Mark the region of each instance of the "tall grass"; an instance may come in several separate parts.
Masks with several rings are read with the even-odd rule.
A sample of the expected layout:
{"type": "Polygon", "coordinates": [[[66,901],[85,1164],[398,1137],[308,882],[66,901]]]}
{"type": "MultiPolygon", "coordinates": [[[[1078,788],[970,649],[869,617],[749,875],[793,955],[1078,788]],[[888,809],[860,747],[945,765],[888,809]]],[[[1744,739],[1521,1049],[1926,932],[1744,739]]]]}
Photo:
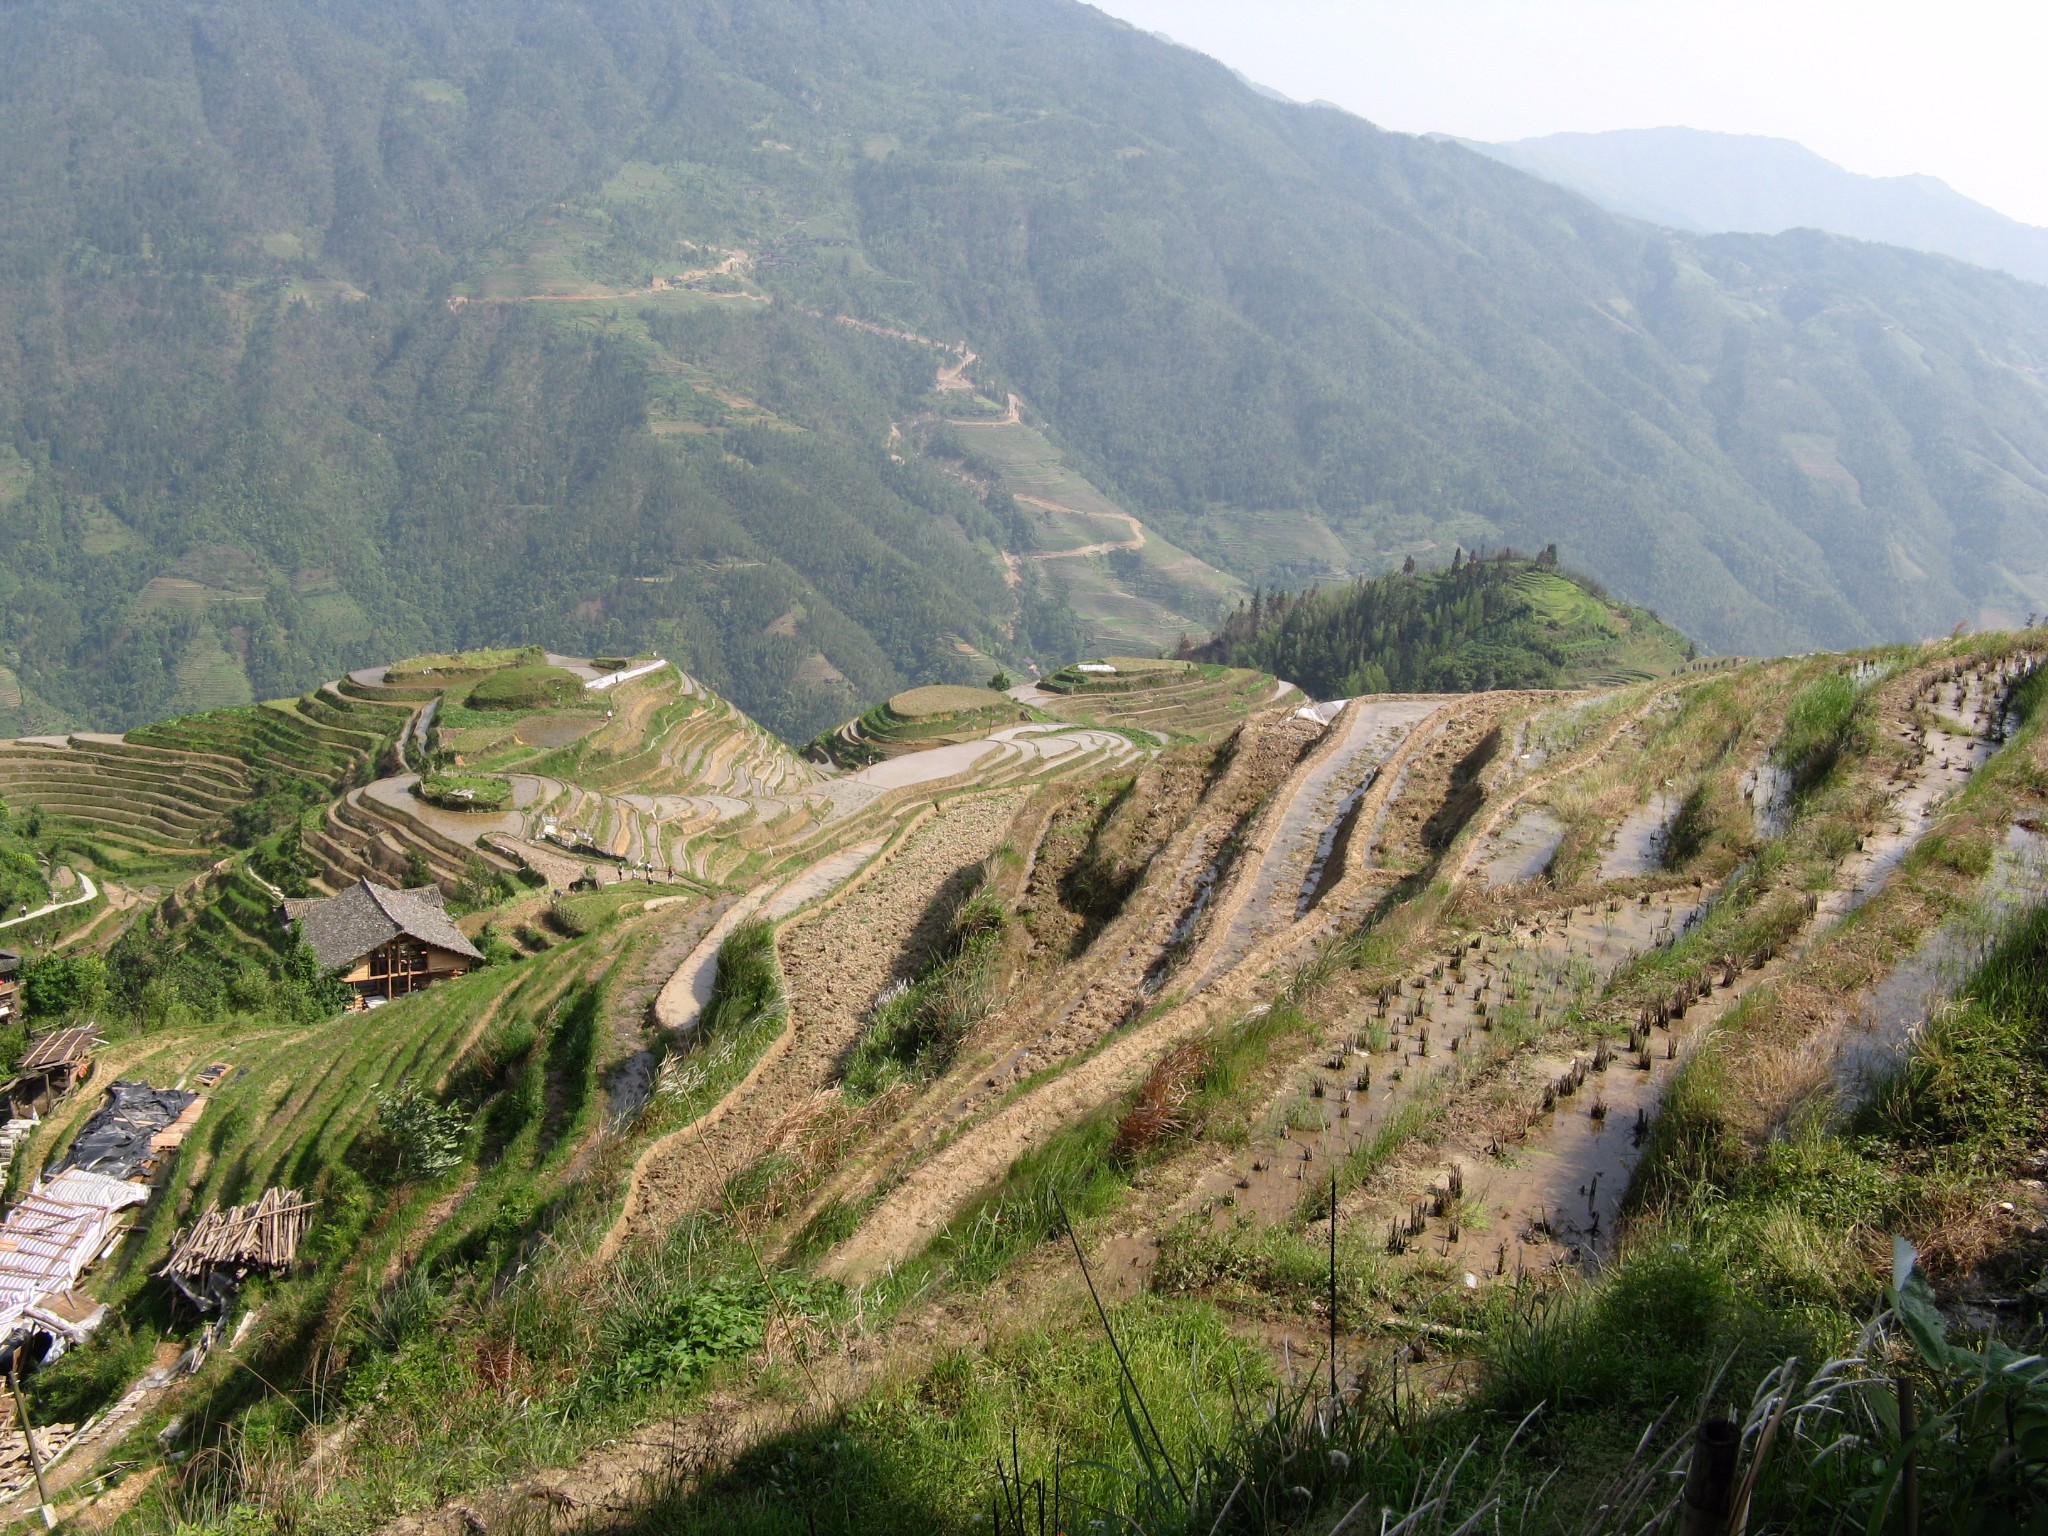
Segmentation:
{"type": "Polygon", "coordinates": [[[962,1039],[993,1008],[1008,916],[999,898],[985,887],[962,905],[938,954],[913,981],[889,994],[879,1005],[848,1057],[841,1075],[845,1091],[858,1102],[872,1099],[899,1083],[928,1081],[944,1071],[962,1039]]]}
{"type": "Polygon", "coordinates": [[[1902,1067],[1881,1090],[1860,1123],[1900,1147],[1946,1161],[1990,1164],[2017,1156],[2048,1122],[2048,907],[2023,914],[2000,939],[1956,1003],[1940,1009],[1929,1019],[1902,1067]]]}
{"type": "Polygon", "coordinates": [[[1778,762],[1791,774],[1795,793],[1806,793],[1822,783],[1868,731],[1868,721],[1861,707],[1866,692],[1849,673],[1836,671],[1813,680],[1794,696],[1787,710],[1785,726],[1774,752],[1778,762]]]}
{"type": "Polygon", "coordinates": [[[1002,1181],[955,1216],[922,1255],[899,1275],[899,1287],[927,1283],[942,1277],[970,1285],[985,1284],[999,1277],[1022,1255],[1066,1231],[1069,1216],[1088,1217],[1104,1211],[1129,1188],[1129,1169],[1112,1156],[1117,1115],[1104,1109],[1070,1125],[1016,1160],[1002,1181]]]}
{"type": "Polygon", "coordinates": [[[737,926],[720,945],[712,993],[683,1049],[671,1053],[661,1063],[647,1107],[658,1124],[693,1120],[721,1100],[746,1075],[787,1025],[788,1005],[785,985],[775,948],[773,923],[754,919],[737,926]]]}

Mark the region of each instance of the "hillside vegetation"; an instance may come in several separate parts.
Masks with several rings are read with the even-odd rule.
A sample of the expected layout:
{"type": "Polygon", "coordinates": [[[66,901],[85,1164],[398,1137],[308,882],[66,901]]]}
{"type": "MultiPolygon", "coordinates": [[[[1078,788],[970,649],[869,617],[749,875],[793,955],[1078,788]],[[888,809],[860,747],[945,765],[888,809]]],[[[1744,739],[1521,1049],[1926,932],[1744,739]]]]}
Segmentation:
{"type": "Polygon", "coordinates": [[[1230,615],[1210,641],[1186,653],[1201,660],[1261,668],[1295,682],[1316,697],[1345,697],[1378,692],[1460,692],[1478,689],[1570,687],[1620,683],[1667,675],[1694,659],[1692,644],[1646,609],[1614,602],[1586,580],[1558,573],[1554,553],[1531,560],[1510,555],[1465,561],[1461,551],[1451,567],[1432,572],[1404,571],[1339,587],[1255,597],[1230,615]]]}
{"type": "Polygon", "coordinates": [[[915,683],[971,682],[1092,651],[1151,654],[1220,621],[1246,589],[1338,583],[1447,548],[1546,543],[1716,650],[1759,652],[1897,639],[2033,611],[2048,573],[2048,302],[2034,286],[1915,254],[1813,235],[1692,237],[1635,224],[1470,152],[1259,96],[1215,63],[1064,0],[912,0],[886,7],[806,7],[775,0],[492,1],[447,12],[393,4],[32,0],[0,21],[0,730],[113,727],[286,696],[395,652],[500,646],[538,633],[593,654],[665,653],[791,742],[915,683]]]}
{"type": "Polygon", "coordinates": [[[49,898],[48,884],[37,855],[36,839],[42,831],[41,815],[33,815],[31,820],[17,826],[13,812],[0,799],[0,917],[12,916],[23,910],[41,906],[49,898]]]}

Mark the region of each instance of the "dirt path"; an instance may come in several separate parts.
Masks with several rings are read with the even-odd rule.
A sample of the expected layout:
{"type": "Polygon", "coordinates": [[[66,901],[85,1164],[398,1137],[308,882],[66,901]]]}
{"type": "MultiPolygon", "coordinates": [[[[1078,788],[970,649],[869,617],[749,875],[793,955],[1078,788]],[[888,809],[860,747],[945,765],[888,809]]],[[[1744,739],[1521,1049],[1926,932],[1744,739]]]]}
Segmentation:
{"type": "Polygon", "coordinates": [[[1047,561],[1090,557],[1120,550],[1138,550],[1146,545],[1146,533],[1143,523],[1134,515],[1122,512],[1087,512],[1042,498],[1017,493],[1013,499],[1021,503],[1061,515],[1113,518],[1125,521],[1132,530],[1132,538],[1120,541],[1105,541],[1065,550],[1032,552],[1027,558],[1037,561],[1047,561]]]}
{"type": "MultiPolygon", "coordinates": [[[[940,391],[973,391],[974,385],[966,376],[966,371],[977,359],[977,354],[963,346],[959,351],[955,362],[950,365],[941,365],[937,373],[935,388],[940,391]]],[[[1015,396],[1012,396],[1013,421],[1015,396]]]]}
{"type": "Polygon", "coordinates": [[[81,944],[99,948],[112,936],[107,930],[120,930],[126,925],[123,920],[143,906],[140,893],[110,881],[102,887],[108,903],[85,926],[66,932],[51,948],[61,950],[81,944]]]}
{"type": "Polygon", "coordinates": [[[88,903],[99,894],[90,875],[81,871],[78,877],[83,889],[81,895],[60,901],[53,901],[22,915],[0,922],[0,930],[30,922],[59,911],[88,903]]]}
{"type": "Polygon", "coordinates": [[[997,849],[1025,794],[1015,791],[956,799],[923,816],[893,852],[777,937],[791,1005],[789,1025],[743,1083],[691,1126],[654,1144],[637,1170],[617,1234],[605,1243],[609,1252],[638,1236],[663,1231],[683,1216],[712,1204],[727,1180],[775,1145],[778,1131],[831,1091],[841,1061],[864,1027],[869,1008],[900,971],[934,919],[933,905],[947,888],[997,849]]]}
{"type": "MultiPolygon", "coordinates": [[[[1014,393],[1008,393],[1005,414],[998,418],[982,420],[976,419],[948,419],[947,424],[956,428],[994,428],[1021,424],[1021,399],[1014,393]]],[[[971,384],[963,382],[951,385],[941,382],[939,388],[973,388],[971,384]]],[[[941,370],[940,379],[944,380],[946,376],[945,370],[941,370]]]]}

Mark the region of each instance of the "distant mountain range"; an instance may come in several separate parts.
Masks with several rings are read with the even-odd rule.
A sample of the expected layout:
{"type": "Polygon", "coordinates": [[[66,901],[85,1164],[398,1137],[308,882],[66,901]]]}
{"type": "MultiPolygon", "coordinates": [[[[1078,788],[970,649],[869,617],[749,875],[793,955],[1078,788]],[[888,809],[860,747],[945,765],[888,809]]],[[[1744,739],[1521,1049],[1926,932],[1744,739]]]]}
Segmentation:
{"type": "Polygon", "coordinates": [[[102,727],[283,696],[389,656],[547,638],[578,655],[663,654],[794,742],[916,683],[979,683],[1092,654],[1150,654],[1214,630],[1246,595],[1446,563],[1453,550],[1545,547],[1716,652],[1775,653],[1916,637],[2048,610],[2048,288],[1960,262],[1827,234],[1693,234],[1629,219],[1484,155],[1261,94],[1216,63],[1066,0],[892,0],[886,7],[773,0],[468,0],[458,7],[332,0],[28,0],[0,14],[0,732],[102,727]]]}
{"type": "Polygon", "coordinates": [[[1562,133],[1498,144],[1461,140],[1474,150],[1584,195],[1613,211],[1692,233],[1775,233],[1806,228],[1948,256],[2048,284],[2048,230],[2016,221],[1927,175],[1872,177],[1848,171],[1792,140],[1666,127],[1593,133],[1562,133]]]}

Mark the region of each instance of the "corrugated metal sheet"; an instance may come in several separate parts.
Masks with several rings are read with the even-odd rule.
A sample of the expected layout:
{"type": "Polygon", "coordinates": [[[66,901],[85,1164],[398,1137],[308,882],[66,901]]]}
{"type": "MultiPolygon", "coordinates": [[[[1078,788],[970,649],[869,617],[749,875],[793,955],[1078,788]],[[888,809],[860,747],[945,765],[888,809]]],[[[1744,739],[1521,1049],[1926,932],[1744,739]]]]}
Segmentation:
{"type": "Polygon", "coordinates": [[[52,1292],[68,1290],[100,1255],[119,1227],[121,1211],[147,1201],[148,1189],[126,1181],[72,1169],[36,1187],[0,1220],[0,1340],[13,1335],[28,1310],[52,1292]]]}

